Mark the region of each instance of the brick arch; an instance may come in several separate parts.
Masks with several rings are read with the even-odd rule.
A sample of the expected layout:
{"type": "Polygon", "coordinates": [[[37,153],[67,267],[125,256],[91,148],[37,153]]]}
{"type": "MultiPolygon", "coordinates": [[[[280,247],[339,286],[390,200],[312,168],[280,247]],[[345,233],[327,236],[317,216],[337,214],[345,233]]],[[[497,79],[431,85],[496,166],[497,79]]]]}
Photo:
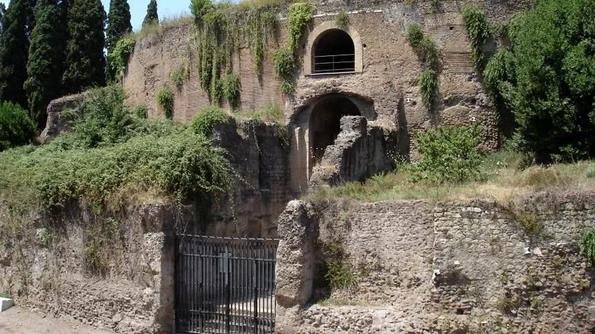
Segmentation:
{"type": "Polygon", "coordinates": [[[304,60],[304,75],[313,75],[313,58],[315,51],[316,42],[327,32],[330,30],[340,30],[346,32],[351,38],[354,44],[355,62],[355,72],[360,74],[363,70],[363,49],[361,39],[356,30],[351,27],[342,28],[334,21],[326,21],[315,27],[313,31],[309,34],[306,49],[304,60]]]}

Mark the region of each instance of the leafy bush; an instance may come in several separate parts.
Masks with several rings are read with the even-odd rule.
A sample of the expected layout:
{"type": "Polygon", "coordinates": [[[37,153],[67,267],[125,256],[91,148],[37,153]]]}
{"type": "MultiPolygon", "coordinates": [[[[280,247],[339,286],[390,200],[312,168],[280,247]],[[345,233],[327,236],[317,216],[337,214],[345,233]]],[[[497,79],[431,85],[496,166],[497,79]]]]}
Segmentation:
{"type": "Polygon", "coordinates": [[[479,139],[479,130],[478,126],[468,126],[466,127],[453,127],[441,128],[418,133],[417,140],[419,151],[422,156],[420,161],[415,168],[413,175],[414,181],[426,180],[432,183],[458,183],[480,179],[482,175],[480,169],[483,159],[483,155],[478,151],[479,139]]]}
{"type": "Polygon", "coordinates": [[[345,251],[343,246],[341,240],[331,240],[323,245],[323,251],[325,259],[325,270],[324,277],[328,286],[332,289],[340,289],[351,288],[356,285],[356,280],[351,270],[348,260],[348,256],[345,251]]]}
{"type": "Polygon", "coordinates": [[[182,86],[185,80],[189,79],[190,75],[190,71],[188,63],[184,65],[180,65],[174,69],[170,72],[170,78],[178,88],[182,86]]]}
{"type": "Polygon", "coordinates": [[[167,87],[163,88],[158,94],[157,99],[157,101],[160,107],[164,110],[165,116],[167,119],[171,119],[173,117],[174,107],[174,94],[171,88],[167,87]]]}
{"type": "Polygon", "coordinates": [[[595,102],[595,60],[593,56],[595,49],[595,30],[592,25],[595,9],[591,0],[545,0],[538,2],[534,8],[513,20],[509,26],[511,49],[507,65],[506,78],[498,78],[491,83],[511,107],[517,124],[517,132],[518,144],[524,151],[533,153],[537,162],[545,163],[557,160],[578,160],[595,156],[595,142],[592,135],[595,131],[595,114],[592,109],[595,102]]]}
{"type": "Polygon", "coordinates": [[[306,3],[295,3],[290,6],[288,17],[289,46],[293,52],[296,48],[302,36],[307,25],[312,21],[313,17],[314,8],[310,4],[306,3]]]}
{"type": "Polygon", "coordinates": [[[277,76],[281,79],[282,83],[281,90],[287,95],[293,94],[295,88],[294,85],[294,73],[296,68],[294,52],[290,49],[286,47],[283,47],[276,49],[273,55],[274,67],[275,72],[277,76]]]}
{"type": "Polygon", "coordinates": [[[226,112],[226,111],[218,107],[210,106],[201,111],[196,115],[191,124],[191,127],[195,133],[204,135],[208,137],[212,132],[215,126],[226,123],[230,120],[230,116],[226,112]]]}
{"type": "Polygon", "coordinates": [[[587,260],[588,265],[591,267],[595,267],[595,228],[590,228],[584,232],[580,243],[581,253],[587,260]]]}
{"type": "Polygon", "coordinates": [[[240,101],[241,82],[239,76],[233,73],[231,73],[226,75],[226,76],[222,78],[223,86],[223,95],[224,97],[232,108],[236,108],[240,101]]]}
{"type": "Polygon", "coordinates": [[[13,147],[30,143],[35,134],[36,128],[34,122],[29,117],[26,111],[16,104],[9,102],[0,103],[0,151],[2,151],[13,147]]]}
{"type": "Polygon", "coordinates": [[[407,39],[409,43],[412,48],[416,49],[420,46],[422,41],[424,37],[424,33],[419,24],[409,24],[407,27],[407,39]]]}
{"type": "Polygon", "coordinates": [[[129,109],[123,104],[126,97],[124,90],[120,87],[116,86],[107,86],[109,87],[95,89],[90,92],[83,103],[76,109],[65,114],[66,118],[74,123],[73,128],[73,133],[68,137],[70,145],[83,148],[90,148],[97,147],[101,145],[109,145],[127,140],[129,139],[131,134],[130,129],[134,123],[132,115],[129,109]]]}
{"type": "Polygon", "coordinates": [[[341,10],[337,15],[335,21],[338,27],[343,28],[341,29],[346,29],[349,27],[350,23],[349,17],[347,13],[343,10],[341,10]]]}
{"type": "Polygon", "coordinates": [[[140,119],[147,119],[148,117],[148,110],[147,106],[143,105],[139,105],[137,106],[136,106],[133,112],[134,116],[135,116],[140,119]]]}
{"type": "Polygon", "coordinates": [[[214,6],[211,0],[191,0],[190,9],[192,14],[197,22],[198,22],[202,21],[204,17],[214,9],[214,6]]]}
{"type": "Polygon", "coordinates": [[[472,60],[476,68],[481,72],[485,66],[483,51],[483,47],[490,36],[490,28],[485,14],[476,4],[466,4],[463,9],[463,21],[469,38],[471,42],[472,60]]]}

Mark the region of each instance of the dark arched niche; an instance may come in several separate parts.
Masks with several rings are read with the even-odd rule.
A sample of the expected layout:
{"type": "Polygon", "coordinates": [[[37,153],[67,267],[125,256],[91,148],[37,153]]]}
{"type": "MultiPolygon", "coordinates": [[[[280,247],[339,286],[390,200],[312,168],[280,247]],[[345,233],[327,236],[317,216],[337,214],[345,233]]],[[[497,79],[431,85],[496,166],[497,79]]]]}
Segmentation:
{"type": "Polygon", "coordinates": [[[313,57],[312,61],[314,74],[353,72],[355,71],[355,48],[353,40],[347,32],[339,29],[329,29],[322,34],[315,43],[313,57]]]}
{"type": "Polygon", "coordinates": [[[309,125],[310,137],[311,156],[313,160],[311,166],[320,161],[326,148],[334,143],[341,130],[340,127],[340,121],[343,116],[360,116],[361,114],[357,106],[347,97],[340,95],[333,95],[321,99],[313,108],[310,117],[309,125]]]}

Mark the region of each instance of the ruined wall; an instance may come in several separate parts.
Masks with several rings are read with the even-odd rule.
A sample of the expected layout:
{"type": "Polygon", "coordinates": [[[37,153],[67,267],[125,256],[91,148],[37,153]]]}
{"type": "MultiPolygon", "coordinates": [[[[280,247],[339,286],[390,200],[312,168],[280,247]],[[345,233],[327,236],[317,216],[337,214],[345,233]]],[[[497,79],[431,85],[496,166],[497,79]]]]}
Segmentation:
{"type": "MultiPolygon", "coordinates": [[[[284,274],[296,269],[315,267],[325,259],[320,249],[317,254],[299,259],[302,263],[291,262],[280,256],[277,270],[279,311],[278,322],[281,333],[495,333],[592,333],[595,327],[594,273],[579,252],[578,242],[586,229],[595,227],[595,194],[556,194],[540,193],[520,200],[514,205],[503,206],[489,200],[478,200],[435,204],[427,201],[410,201],[367,203],[337,203],[323,209],[307,205],[302,208],[309,213],[293,224],[288,213],[296,211],[296,203],[280,217],[280,232],[291,230],[290,226],[308,226],[309,248],[312,244],[339,243],[347,255],[346,261],[356,282],[356,286],[333,290],[323,301],[313,304],[297,302],[318,294],[315,276],[299,271],[287,276],[294,281],[298,278],[305,282],[312,276],[311,285],[289,286],[284,274]]],[[[296,244],[289,245],[281,232],[280,254],[284,249],[295,249],[296,244]]]]}

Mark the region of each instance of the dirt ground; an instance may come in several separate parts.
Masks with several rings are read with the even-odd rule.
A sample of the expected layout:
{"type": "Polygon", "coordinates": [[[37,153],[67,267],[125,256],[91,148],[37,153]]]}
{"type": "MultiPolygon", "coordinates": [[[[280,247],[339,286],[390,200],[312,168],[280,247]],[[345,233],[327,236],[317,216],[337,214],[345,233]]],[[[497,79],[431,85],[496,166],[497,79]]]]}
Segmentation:
{"type": "Polygon", "coordinates": [[[111,334],[115,332],[100,330],[84,325],[54,318],[50,316],[45,316],[17,307],[13,307],[1,313],[0,314],[0,333],[3,334],[111,334]]]}

